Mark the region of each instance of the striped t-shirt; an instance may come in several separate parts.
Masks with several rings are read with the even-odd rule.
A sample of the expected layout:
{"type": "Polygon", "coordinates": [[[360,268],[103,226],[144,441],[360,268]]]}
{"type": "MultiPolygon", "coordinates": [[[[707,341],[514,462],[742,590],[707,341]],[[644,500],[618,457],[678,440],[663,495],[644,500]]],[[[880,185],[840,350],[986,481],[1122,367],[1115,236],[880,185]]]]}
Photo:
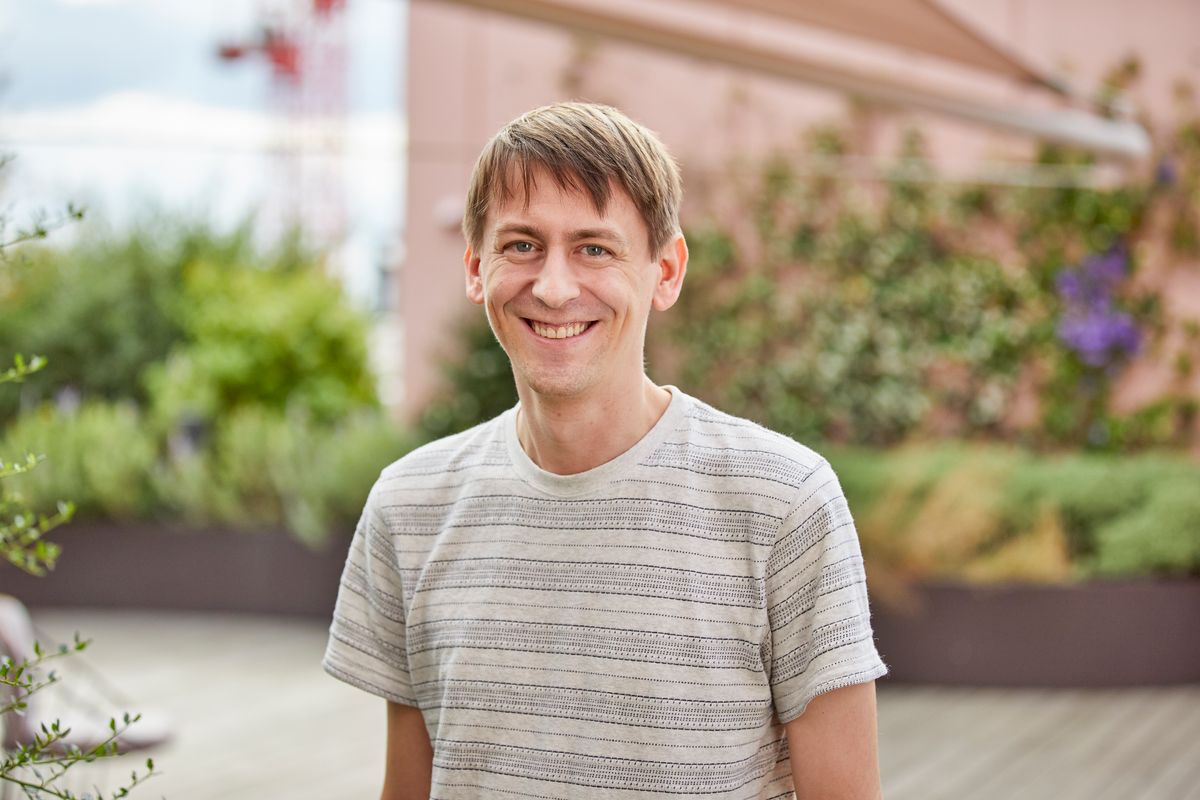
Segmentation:
{"type": "Polygon", "coordinates": [[[886,671],[873,645],[859,543],[840,486],[828,463],[807,447],[669,388],[673,398],[660,420],[632,449],[595,469],[568,477],[546,472],[530,461],[517,440],[515,408],[482,425],[415,450],[385,469],[373,488],[354,537],[342,580],[324,664],[331,675],[389,700],[421,708],[434,750],[432,799],[699,798],[729,800],[792,797],[792,777],[783,727],[818,693],[879,678],[886,671]]]}

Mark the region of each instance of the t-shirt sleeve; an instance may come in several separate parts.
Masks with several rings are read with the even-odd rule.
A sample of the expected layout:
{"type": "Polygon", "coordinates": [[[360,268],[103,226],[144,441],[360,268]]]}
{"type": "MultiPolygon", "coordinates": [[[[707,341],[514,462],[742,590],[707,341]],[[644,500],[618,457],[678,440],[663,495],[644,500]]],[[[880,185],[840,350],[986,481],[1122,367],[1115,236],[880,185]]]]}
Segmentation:
{"type": "Polygon", "coordinates": [[[798,502],[783,523],[768,562],[766,581],[767,609],[770,628],[768,670],[778,720],[785,723],[799,716],[814,697],[841,687],[872,681],[887,672],[874,646],[862,556],[855,526],[838,480],[827,462],[822,461],[800,485],[798,502]]]}
{"type": "Polygon", "coordinates": [[[341,579],[323,666],[329,674],[352,685],[396,703],[413,706],[418,704],[412,689],[407,658],[404,598],[396,551],[380,508],[381,480],[372,489],[356,528],[341,579]]]}

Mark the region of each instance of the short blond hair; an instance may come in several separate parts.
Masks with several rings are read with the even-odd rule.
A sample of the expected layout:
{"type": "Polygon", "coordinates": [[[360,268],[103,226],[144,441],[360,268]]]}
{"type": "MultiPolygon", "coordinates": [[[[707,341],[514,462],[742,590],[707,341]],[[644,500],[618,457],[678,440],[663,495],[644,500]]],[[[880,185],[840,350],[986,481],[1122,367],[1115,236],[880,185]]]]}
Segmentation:
{"type": "Polygon", "coordinates": [[[646,226],[651,252],[657,254],[679,231],[679,210],[682,188],[678,166],[657,135],[609,105],[577,102],[566,102],[541,107],[516,118],[497,133],[483,149],[473,170],[462,227],[467,243],[479,251],[489,210],[515,196],[518,181],[528,204],[535,171],[545,169],[561,187],[587,193],[597,211],[603,214],[611,197],[614,183],[628,194],[646,226]]]}

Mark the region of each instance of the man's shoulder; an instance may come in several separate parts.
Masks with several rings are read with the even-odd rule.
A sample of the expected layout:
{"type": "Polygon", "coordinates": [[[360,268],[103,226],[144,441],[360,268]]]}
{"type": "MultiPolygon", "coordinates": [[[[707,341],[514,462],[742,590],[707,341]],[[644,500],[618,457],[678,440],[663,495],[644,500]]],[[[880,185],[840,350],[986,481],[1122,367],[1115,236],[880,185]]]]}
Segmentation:
{"type": "Polygon", "coordinates": [[[690,461],[706,464],[711,471],[731,476],[756,476],[794,484],[803,481],[815,471],[827,464],[824,458],[813,448],[787,435],[767,428],[757,422],[728,413],[693,397],[689,397],[677,441],[670,443],[670,447],[688,455],[690,461]]]}
{"type": "Polygon", "coordinates": [[[505,412],[494,418],[461,432],[432,441],[412,450],[383,469],[380,476],[380,482],[385,483],[393,480],[426,477],[435,478],[468,470],[477,467],[498,466],[508,462],[503,426],[510,412],[505,412]]]}

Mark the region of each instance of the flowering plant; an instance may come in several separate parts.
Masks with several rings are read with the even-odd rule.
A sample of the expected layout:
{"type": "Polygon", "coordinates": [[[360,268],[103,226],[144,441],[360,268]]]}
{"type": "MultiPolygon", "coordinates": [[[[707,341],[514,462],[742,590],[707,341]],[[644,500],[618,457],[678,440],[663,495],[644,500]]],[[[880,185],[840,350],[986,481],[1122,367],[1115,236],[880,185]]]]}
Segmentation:
{"type": "Polygon", "coordinates": [[[1085,365],[1095,368],[1109,367],[1135,354],[1139,349],[1141,334],[1131,315],[1119,309],[1116,301],[1119,290],[1129,271],[1129,256],[1123,247],[1117,246],[1104,253],[1091,256],[1078,265],[1064,268],[1059,274],[1056,285],[1065,310],[1057,331],[1059,339],[1078,356],[1085,365]]]}

